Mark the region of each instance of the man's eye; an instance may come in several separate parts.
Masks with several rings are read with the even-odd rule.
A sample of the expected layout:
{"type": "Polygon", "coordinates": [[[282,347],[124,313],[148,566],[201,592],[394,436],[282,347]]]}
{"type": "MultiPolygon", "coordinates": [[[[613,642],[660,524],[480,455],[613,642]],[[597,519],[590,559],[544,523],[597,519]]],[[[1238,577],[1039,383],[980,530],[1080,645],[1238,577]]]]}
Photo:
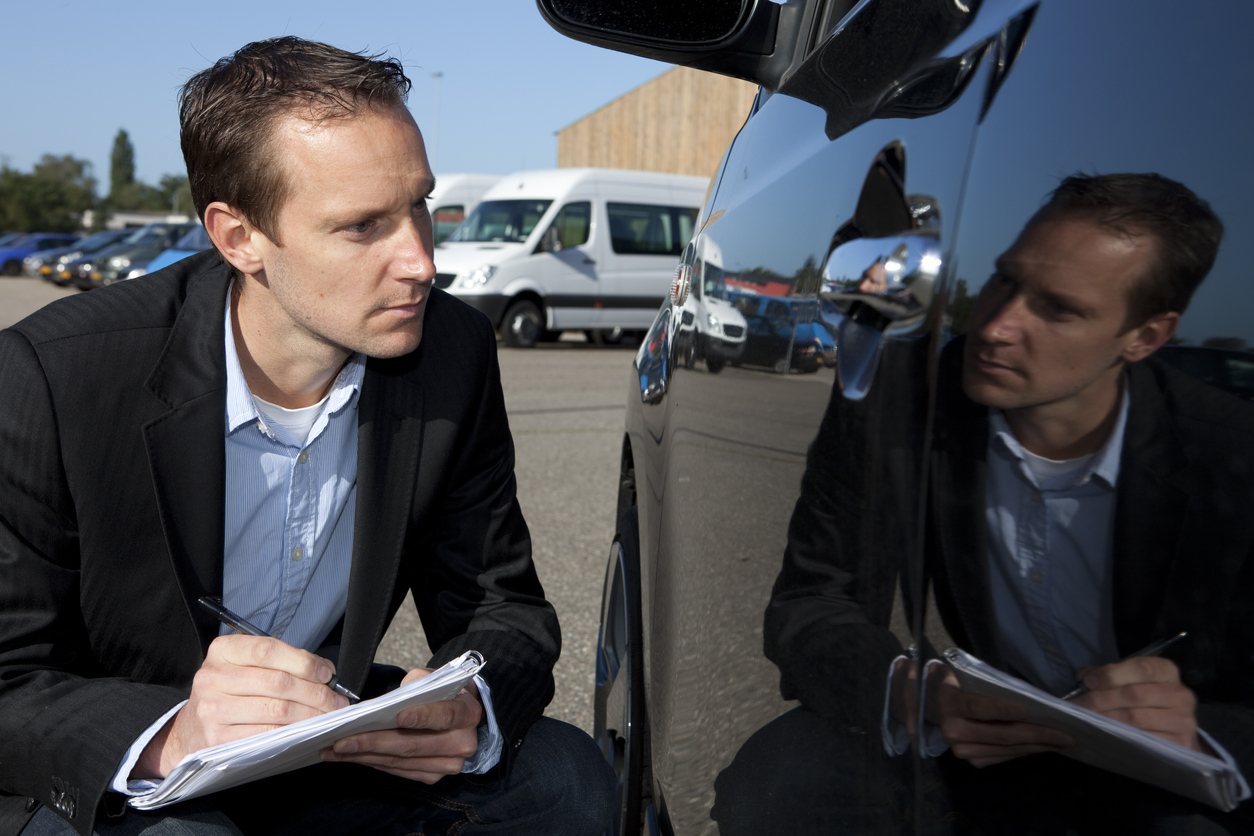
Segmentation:
{"type": "Polygon", "coordinates": [[[374,220],[367,220],[344,227],[349,231],[355,234],[364,234],[368,232],[374,227],[374,220]]]}
{"type": "Polygon", "coordinates": [[[427,212],[429,208],[425,199],[414,203],[413,210],[418,213],[423,213],[427,212]]]}

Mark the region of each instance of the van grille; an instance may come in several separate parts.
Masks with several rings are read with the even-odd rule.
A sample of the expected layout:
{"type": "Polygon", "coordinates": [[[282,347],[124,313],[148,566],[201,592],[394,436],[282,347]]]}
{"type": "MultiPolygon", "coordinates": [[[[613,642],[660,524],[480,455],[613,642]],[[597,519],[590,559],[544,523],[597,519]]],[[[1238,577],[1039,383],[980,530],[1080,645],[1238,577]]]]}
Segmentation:
{"type": "Polygon", "coordinates": [[[744,329],[742,326],[734,325],[724,325],[723,331],[726,336],[733,338],[738,338],[744,335],[744,329]]]}
{"type": "Polygon", "coordinates": [[[434,285],[438,288],[445,289],[451,285],[456,277],[456,274],[446,273],[436,273],[434,281],[434,285]]]}

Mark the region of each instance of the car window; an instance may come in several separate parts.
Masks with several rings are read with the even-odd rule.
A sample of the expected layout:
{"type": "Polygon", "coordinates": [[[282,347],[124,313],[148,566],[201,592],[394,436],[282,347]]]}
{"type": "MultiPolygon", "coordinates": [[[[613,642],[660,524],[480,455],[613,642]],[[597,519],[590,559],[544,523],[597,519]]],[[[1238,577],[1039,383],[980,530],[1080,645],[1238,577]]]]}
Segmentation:
{"type": "Polygon", "coordinates": [[[615,253],[624,254],[658,255],[679,256],[691,238],[695,221],[699,210],[694,208],[610,202],[607,206],[612,246],[615,253]]]}
{"type": "Polygon", "coordinates": [[[435,244],[441,243],[449,237],[463,221],[465,216],[464,206],[460,204],[447,204],[437,208],[432,212],[434,239],[435,244]]]}
{"type": "Polygon", "coordinates": [[[591,203],[586,201],[565,204],[554,219],[553,226],[557,232],[558,241],[563,249],[581,245],[588,242],[591,217],[591,203]]]}

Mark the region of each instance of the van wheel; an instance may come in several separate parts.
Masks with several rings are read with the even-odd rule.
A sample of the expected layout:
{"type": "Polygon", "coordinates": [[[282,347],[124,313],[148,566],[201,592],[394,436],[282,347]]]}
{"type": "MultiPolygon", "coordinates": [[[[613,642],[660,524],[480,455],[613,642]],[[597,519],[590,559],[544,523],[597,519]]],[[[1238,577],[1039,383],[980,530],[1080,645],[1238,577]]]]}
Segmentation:
{"type": "Polygon", "coordinates": [[[503,318],[501,327],[503,339],[509,347],[528,348],[534,347],[544,330],[544,319],[538,306],[526,299],[514,302],[507,310],[503,318]]]}
{"type": "Polygon", "coordinates": [[[725,360],[721,358],[707,357],[706,360],[706,364],[708,371],[712,374],[716,374],[722,371],[725,365],[725,360]]]}
{"type": "Polygon", "coordinates": [[[596,685],[594,697],[594,738],[615,773],[619,811],[607,832],[612,836],[635,836],[640,833],[643,789],[645,718],[643,687],[643,657],[641,643],[638,526],[638,510],[633,506],[622,516],[610,553],[603,593],[602,613],[596,655],[596,685]]]}

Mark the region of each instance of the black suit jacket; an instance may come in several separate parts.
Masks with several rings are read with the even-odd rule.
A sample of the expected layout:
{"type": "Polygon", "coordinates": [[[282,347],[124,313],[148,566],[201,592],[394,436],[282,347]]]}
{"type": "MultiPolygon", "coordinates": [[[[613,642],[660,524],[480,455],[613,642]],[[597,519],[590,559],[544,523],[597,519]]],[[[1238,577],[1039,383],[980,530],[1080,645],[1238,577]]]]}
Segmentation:
{"type": "MultiPolygon", "coordinates": [[[[898,348],[897,369],[891,356],[868,402],[852,404],[836,391],[810,453],[783,566],[766,613],[765,652],[780,666],[784,696],[798,698],[839,726],[858,724],[877,741],[887,667],[901,647],[887,629],[897,579],[910,620],[929,581],[946,630],[958,645],[1001,668],[989,578],[984,484],[988,431],[987,408],[967,399],[961,388],[962,339],[951,342],[941,356],[928,476],[923,484],[926,414],[923,379],[925,343],[898,348]],[[920,525],[904,508],[918,507],[921,498],[927,509],[920,525]]],[[[1117,641],[1122,655],[1186,629],[1190,636],[1170,653],[1199,700],[1198,723],[1234,755],[1247,779],[1254,780],[1254,406],[1149,359],[1128,369],[1131,406],[1120,463],[1116,502],[1113,605],[1117,641]]]]}
{"type": "MultiPolygon", "coordinates": [[[[224,308],[229,278],[221,259],[211,250],[145,278],[54,303],[0,335],[0,718],[0,834],[18,833],[37,801],[54,807],[85,835],[97,814],[120,815],[124,805],[105,790],[130,743],[159,716],[185,697],[219,624],[194,604],[199,596],[221,594],[223,565],[225,393],[224,308]]],[[[379,640],[407,592],[412,590],[437,666],[473,647],[489,660],[484,672],[506,742],[501,771],[554,692],[551,669],[561,647],[558,625],[533,569],[528,532],[515,497],[513,458],[491,326],[483,316],[441,290],[431,290],[420,348],[401,358],[368,361],[359,402],[358,467],[353,551],[346,614],[334,632],[340,677],[355,691],[364,687],[379,640]]]]}

